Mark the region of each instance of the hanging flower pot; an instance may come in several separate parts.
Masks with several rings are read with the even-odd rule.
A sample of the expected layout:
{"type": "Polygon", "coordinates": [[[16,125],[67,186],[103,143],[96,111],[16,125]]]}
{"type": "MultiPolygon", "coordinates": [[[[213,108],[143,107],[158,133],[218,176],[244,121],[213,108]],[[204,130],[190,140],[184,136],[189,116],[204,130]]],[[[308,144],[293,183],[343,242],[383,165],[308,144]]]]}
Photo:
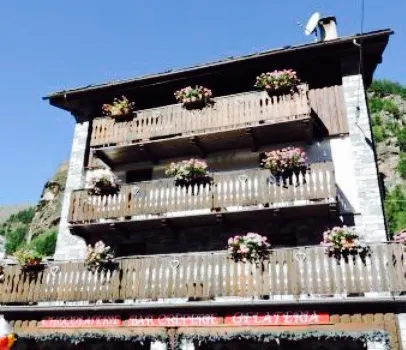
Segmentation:
{"type": "Polygon", "coordinates": [[[201,109],[207,105],[211,100],[212,95],[212,91],[202,86],[197,86],[193,88],[189,86],[175,92],[174,94],[177,101],[183,104],[186,109],[201,109]]]}
{"type": "Polygon", "coordinates": [[[42,262],[42,255],[36,251],[32,249],[28,249],[25,248],[17,250],[14,254],[14,256],[18,262],[21,266],[23,272],[28,273],[34,273],[39,270],[43,269],[44,265],[42,262]]]}
{"type": "Polygon", "coordinates": [[[227,250],[232,259],[236,262],[242,261],[243,262],[257,262],[268,258],[270,253],[270,245],[267,240],[267,237],[260,235],[256,233],[248,233],[245,235],[237,235],[233,237],[229,238],[227,250]]]}
{"type": "Polygon", "coordinates": [[[117,264],[113,261],[114,257],[114,254],[110,246],[106,246],[102,241],[98,241],[94,246],[88,245],[87,250],[87,254],[86,258],[85,263],[89,271],[91,271],[94,273],[103,270],[110,270],[115,269],[117,264]]]}
{"type": "Polygon", "coordinates": [[[206,162],[202,160],[191,158],[193,159],[185,160],[175,163],[171,163],[165,172],[167,176],[174,177],[174,185],[180,187],[185,188],[188,194],[190,188],[193,196],[195,194],[195,190],[197,187],[197,195],[201,187],[206,188],[206,186],[211,186],[213,179],[207,169],[208,167],[206,162]]]}
{"type": "Polygon", "coordinates": [[[296,186],[300,184],[300,175],[302,175],[303,183],[306,183],[305,175],[308,167],[307,162],[307,156],[303,149],[295,147],[288,147],[268,152],[265,152],[260,164],[262,168],[269,169],[276,179],[276,184],[279,185],[283,184],[284,186],[296,184],[296,186]]]}
{"type": "Polygon", "coordinates": [[[369,247],[362,243],[359,236],[353,228],[349,228],[345,226],[340,227],[338,226],[325,231],[323,234],[323,241],[319,244],[327,248],[326,249],[329,256],[334,256],[338,258],[342,256],[346,257],[349,255],[354,255],[359,254],[363,256],[369,251],[369,247]]]}
{"type": "Polygon", "coordinates": [[[86,186],[89,195],[105,195],[116,194],[120,189],[119,181],[112,171],[108,169],[98,169],[89,171],[87,175],[86,186]]]}
{"type": "Polygon", "coordinates": [[[290,69],[285,70],[263,73],[259,76],[256,79],[255,87],[266,91],[270,94],[281,93],[293,92],[300,81],[297,76],[296,72],[290,69]]]}
{"type": "Polygon", "coordinates": [[[104,104],[102,107],[103,112],[106,116],[110,116],[112,118],[117,121],[124,121],[133,119],[134,116],[133,111],[135,105],[134,102],[130,102],[124,95],[121,99],[115,98],[112,104],[104,104]]]}

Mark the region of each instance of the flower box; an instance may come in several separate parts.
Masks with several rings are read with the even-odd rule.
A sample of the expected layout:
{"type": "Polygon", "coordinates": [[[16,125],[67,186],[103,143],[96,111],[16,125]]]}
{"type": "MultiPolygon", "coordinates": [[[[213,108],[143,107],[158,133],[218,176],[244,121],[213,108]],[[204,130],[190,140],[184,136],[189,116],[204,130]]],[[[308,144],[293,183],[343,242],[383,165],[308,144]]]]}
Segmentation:
{"type": "Polygon", "coordinates": [[[107,195],[116,194],[120,190],[120,186],[116,177],[110,170],[106,169],[98,169],[94,170],[90,170],[87,175],[86,183],[86,187],[89,195],[96,195],[98,196],[103,195],[107,195]]]}
{"type": "Polygon", "coordinates": [[[285,70],[263,73],[259,76],[256,79],[255,87],[262,89],[268,92],[269,94],[280,93],[294,92],[295,88],[300,82],[295,71],[289,69],[285,70]]]}
{"type": "Polygon", "coordinates": [[[200,186],[206,187],[207,186],[211,186],[213,179],[207,169],[208,167],[206,162],[202,160],[191,158],[193,159],[185,160],[175,163],[171,163],[165,172],[167,176],[174,177],[175,186],[186,188],[186,192],[188,192],[190,187],[192,190],[192,194],[195,195],[195,188],[197,185],[197,194],[199,191],[200,186]]]}
{"type": "Polygon", "coordinates": [[[110,247],[105,245],[102,241],[98,241],[94,247],[88,244],[87,250],[87,254],[86,258],[85,263],[89,271],[96,272],[104,270],[110,270],[116,268],[116,263],[112,260],[114,259],[114,255],[110,247]]]}
{"type": "Polygon", "coordinates": [[[293,177],[296,176],[296,185],[298,185],[300,175],[303,175],[303,183],[306,183],[305,175],[308,169],[307,158],[306,152],[302,149],[297,147],[288,147],[264,153],[260,163],[262,168],[269,169],[275,178],[278,186],[282,183],[286,185],[288,179],[289,185],[293,185],[293,177]]]}
{"type": "Polygon", "coordinates": [[[346,226],[339,227],[337,226],[331,229],[327,230],[323,233],[323,241],[319,244],[327,248],[327,252],[330,256],[334,256],[338,257],[342,255],[346,256],[350,254],[353,255],[359,254],[363,255],[367,253],[369,249],[365,244],[361,243],[360,238],[353,228],[349,228],[346,226]]]}
{"type": "Polygon", "coordinates": [[[183,104],[186,109],[201,109],[206,106],[207,103],[210,102],[212,95],[212,91],[202,86],[197,86],[193,88],[189,86],[175,92],[174,94],[177,101],[183,104]]]}
{"type": "Polygon", "coordinates": [[[42,262],[42,255],[36,251],[31,249],[20,249],[20,250],[15,251],[14,256],[18,262],[21,266],[21,267],[24,272],[29,271],[36,271],[40,270],[45,266],[42,262]]]}
{"type": "Polygon", "coordinates": [[[113,118],[117,121],[124,121],[133,119],[134,116],[133,111],[135,105],[134,102],[130,102],[124,95],[121,99],[115,98],[112,104],[104,104],[102,107],[104,114],[113,118]]]}
{"type": "Polygon", "coordinates": [[[248,233],[245,235],[239,236],[239,235],[229,238],[228,242],[228,246],[227,250],[232,259],[237,262],[241,261],[244,262],[255,262],[263,260],[269,258],[270,249],[270,245],[267,240],[267,237],[260,235],[256,233],[248,233]]]}

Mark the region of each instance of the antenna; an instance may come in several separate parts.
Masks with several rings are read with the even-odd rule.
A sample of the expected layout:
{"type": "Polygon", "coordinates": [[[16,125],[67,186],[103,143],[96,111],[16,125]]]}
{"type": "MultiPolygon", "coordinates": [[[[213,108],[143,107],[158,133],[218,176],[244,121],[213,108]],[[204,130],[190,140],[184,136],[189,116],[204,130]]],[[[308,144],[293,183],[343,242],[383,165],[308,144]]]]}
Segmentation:
{"type": "Polygon", "coordinates": [[[305,34],[305,35],[310,36],[308,35],[314,34],[315,38],[315,41],[317,41],[317,28],[320,18],[320,13],[318,12],[314,12],[309,18],[306,25],[304,30],[305,34]]]}

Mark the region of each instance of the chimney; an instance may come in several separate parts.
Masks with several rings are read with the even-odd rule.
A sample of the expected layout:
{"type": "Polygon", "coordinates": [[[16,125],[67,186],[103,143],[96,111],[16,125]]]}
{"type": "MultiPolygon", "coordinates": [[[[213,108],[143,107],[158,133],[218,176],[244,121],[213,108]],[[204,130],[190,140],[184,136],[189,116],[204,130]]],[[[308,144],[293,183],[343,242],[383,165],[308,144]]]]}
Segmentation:
{"type": "Polygon", "coordinates": [[[321,40],[322,41],[326,41],[333,40],[338,38],[336,18],[333,16],[328,16],[330,17],[325,17],[320,19],[318,24],[321,40]]]}

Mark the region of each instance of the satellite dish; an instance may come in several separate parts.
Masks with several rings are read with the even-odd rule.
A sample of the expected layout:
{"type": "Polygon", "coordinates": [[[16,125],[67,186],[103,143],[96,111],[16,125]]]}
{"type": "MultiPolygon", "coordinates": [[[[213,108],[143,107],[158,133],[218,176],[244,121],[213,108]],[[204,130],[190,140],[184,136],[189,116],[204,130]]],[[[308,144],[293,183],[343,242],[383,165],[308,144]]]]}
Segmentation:
{"type": "Polygon", "coordinates": [[[320,13],[318,12],[314,12],[310,17],[305,27],[305,34],[308,36],[312,34],[313,33],[315,33],[320,19],[320,13]]]}

